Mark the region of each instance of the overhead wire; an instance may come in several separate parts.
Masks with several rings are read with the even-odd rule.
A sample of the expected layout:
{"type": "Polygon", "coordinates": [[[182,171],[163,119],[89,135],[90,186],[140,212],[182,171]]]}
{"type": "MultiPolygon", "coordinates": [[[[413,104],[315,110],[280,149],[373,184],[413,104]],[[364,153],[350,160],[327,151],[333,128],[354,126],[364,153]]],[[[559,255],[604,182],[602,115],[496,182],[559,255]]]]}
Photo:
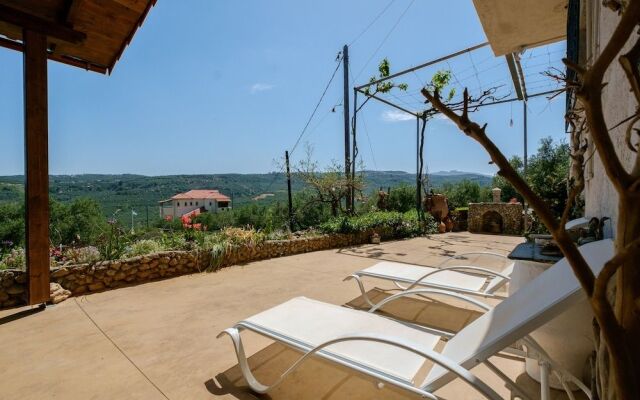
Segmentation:
{"type": "MultiPolygon", "coordinates": [[[[374,167],[377,171],[377,164],[374,153],[371,139],[364,118],[361,118],[360,122],[361,121],[364,127],[369,149],[371,154],[372,162],[373,160],[374,167]]],[[[355,154],[353,154],[353,158],[352,162],[356,165],[356,161],[358,153],[357,141],[354,133],[353,139],[355,142],[355,154]]],[[[350,78],[355,84],[355,80],[351,73],[351,69],[349,69],[350,78]]],[[[353,122],[351,125],[351,129],[353,129],[353,122]]],[[[356,115],[353,115],[352,118],[356,118],[356,115]]],[[[361,111],[356,111],[356,114],[361,111]]]]}
{"type": "Polygon", "coordinates": [[[367,60],[361,69],[356,76],[354,82],[357,80],[368,66],[371,61],[379,51],[386,42],[390,36],[394,31],[413,4],[414,4],[415,0],[411,0],[411,1],[408,5],[400,15],[391,28],[380,43],[375,50],[367,60]]]}
{"type": "Polygon", "coordinates": [[[305,133],[308,127],[316,113],[330,86],[340,66],[344,60],[344,55],[341,55],[335,68],[331,76],[320,97],[304,127],[298,137],[293,147],[289,152],[290,156],[294,152],[305,133]]]}
{"type": "Polygon", "coordinates": [[[350,47],[361,38],[390,7],[394,4],[396,0],[391,0],[375,17],[350,43],[347,45],[350,47]]]}

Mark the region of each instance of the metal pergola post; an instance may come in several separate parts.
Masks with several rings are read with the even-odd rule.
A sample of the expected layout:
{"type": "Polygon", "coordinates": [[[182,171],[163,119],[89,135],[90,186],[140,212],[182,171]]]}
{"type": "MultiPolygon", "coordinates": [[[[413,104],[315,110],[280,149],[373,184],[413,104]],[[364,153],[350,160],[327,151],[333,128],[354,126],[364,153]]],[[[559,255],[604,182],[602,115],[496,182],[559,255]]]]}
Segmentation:
{"type": "Polygon", "coordinates": [[[420,216],[421,210],[421,190],[420,167],[420,117],[416,115],[416,210],[420,216]]]}

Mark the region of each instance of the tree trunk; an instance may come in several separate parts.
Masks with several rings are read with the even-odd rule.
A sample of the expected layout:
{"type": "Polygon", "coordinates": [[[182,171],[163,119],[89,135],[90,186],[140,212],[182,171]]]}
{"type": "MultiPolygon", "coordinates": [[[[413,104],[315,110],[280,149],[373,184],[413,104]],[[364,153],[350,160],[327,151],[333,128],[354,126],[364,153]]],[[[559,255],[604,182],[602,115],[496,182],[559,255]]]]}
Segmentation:
{"type": "MultiPolygon", "coordinates": [[[[640,363],[640,252],[636,250],[619,269],[616,275],[609,284],[607,296],[613,305],[616,318],[622,326],[627,360],[614,360],[611,356],[604,340],[599,340],[597,351],[597,375],[600,398],[604,400],[625,399],[640,399],[640,377],[638,369],[640,363]]],[[[620,252],[640,237],[640,199],[634,196],[627,196],[620,197],[619,205],[618,224],[616,232],[616,251],[620,252]]]]}

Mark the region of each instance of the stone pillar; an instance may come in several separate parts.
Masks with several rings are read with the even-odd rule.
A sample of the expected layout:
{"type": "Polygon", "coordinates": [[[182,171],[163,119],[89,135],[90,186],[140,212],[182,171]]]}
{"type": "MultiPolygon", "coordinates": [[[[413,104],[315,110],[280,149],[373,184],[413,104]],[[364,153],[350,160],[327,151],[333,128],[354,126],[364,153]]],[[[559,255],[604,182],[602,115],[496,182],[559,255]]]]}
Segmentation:
{"type": "Polygon", "coordinates": [[[501,189],[496,187],[492,189],[493,202],[496,203],[500,203],[501,201],[501,189]]]}

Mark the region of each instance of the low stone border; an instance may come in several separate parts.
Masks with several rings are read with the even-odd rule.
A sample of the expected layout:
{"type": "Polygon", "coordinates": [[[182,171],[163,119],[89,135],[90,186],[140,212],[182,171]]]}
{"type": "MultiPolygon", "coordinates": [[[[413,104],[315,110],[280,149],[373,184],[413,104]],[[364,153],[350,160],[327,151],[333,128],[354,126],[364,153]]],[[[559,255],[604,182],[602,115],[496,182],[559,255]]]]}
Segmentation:
{"type": "MultiPolygon", "coordinates": [[[[211,265],[211,256],[210,252],[194,251],[168,251],[121,260],[103,261],[90,264],[67,265],[51,269],[51,282],[58,284],[64,289],[71,291],[72,295],[79,295],[90,292],[95,292],[203,271],[207,270],[211,265]]],[[[353,234],[320,235],[316,237],[266,241],[256,245],[230,249],[223,255],[216,268],[266,259],[328,249],[368,243],[371,235],[370,231],[353,234]]],[[[0,308],[7,308],[26,304],[26,272],[18,270],[2,270],[0,274],[0,308]]],[[[392,235],[382,233],[383,239],[393,239],[392,235]]],[[[56,294],[61,289],[55,285],[56,294]]]]}

